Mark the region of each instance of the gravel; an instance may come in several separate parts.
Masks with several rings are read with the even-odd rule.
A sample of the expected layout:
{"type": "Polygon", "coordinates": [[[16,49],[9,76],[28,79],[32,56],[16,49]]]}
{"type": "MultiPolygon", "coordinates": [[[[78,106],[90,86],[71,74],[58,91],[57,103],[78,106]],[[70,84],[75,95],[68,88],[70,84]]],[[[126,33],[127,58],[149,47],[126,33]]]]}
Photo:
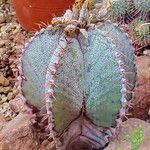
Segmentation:
{"type": "Polygon", "coordinates": [[[15,12],[10,1],[6,0],[7,1],[0,1],[0,114],[3,115],[7,122],[13,118],[17,115],[11,108],[9,104],[10,101],[14,99],[18,95],[18,91],[17,87],[18,83],[17,78],[19,74],[18,71],[17,66],[21,55],[21,51],[24,46],[25,42],[28,40],[31,35],[24,30],[17,21],[17,19],[15,15],[15,12]]]}

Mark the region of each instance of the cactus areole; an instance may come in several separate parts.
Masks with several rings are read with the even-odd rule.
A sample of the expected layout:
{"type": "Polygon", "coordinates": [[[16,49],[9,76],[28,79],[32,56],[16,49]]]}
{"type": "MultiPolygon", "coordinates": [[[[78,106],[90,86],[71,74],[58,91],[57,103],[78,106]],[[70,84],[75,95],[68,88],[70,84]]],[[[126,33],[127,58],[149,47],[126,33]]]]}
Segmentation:
{"type": "Polygon", "coordinates": [[[126,34],[116,25],[108,21],[104,22],[99,25],[93,24],[88,20],[90,13],[87,0],[86,0],[80,8],[74,6],[73,11],[67,10],[65,15],[63,17],[55,18],[52,22],[56,26],[50,26],[46,29],[36,34],[26,46],[21,59],[20,68],[20,89],[28,103],[34,106],[43,112],[43,110],[47,110],[48,122],[48,127],[50,131],[50,136],[54,139],[57,149],[68,150],[96,150],[103,149],[109,141],[109,138],[112,134],[115,128],[120,125],[128,110],[127,104],[132,98],[136,80],[136,71],[134,61],[134,51],[131,42],[126,34]]]}

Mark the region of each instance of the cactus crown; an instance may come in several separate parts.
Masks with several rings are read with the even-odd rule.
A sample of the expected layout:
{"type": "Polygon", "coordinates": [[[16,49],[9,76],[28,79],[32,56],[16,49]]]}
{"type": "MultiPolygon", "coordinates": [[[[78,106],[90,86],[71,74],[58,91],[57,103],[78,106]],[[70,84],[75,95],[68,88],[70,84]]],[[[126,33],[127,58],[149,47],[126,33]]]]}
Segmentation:
{"type": "Polygon", "coordinates": [[[150,44],[150,27],[149,23],[148,23],[144,20],[139,18],[137,19],[136,19],[131,23],[130,28],[130,33],[133,40],[138,45],[146,47],[147,46],[150,44]]]}
{"type": "Polygon", "coordinates": [[[126,17],[126,14],[127,16],[130,10],[130,7],[127,1],[125,0],[106,0],[107,3],[109,3],[109,10],[110,8],[109,12],[110,10],[109,14],[111,19],[116,20],[121,19],[126,17]]]}
{"type": "Polygon", "coordinates": [[[136,33],[136,35],[142,37],[140,38],[145,38],[149,36],[150,32],[150,28],[149,25],[144,25],[146,22],[140,19],[139,19],[135,21],[134,26],[135,29],[134,29],[136,33]]]}
{"type": "Polygon", "coordinates": [[[127,112],[127,102],[132,99],[134,87],[136,82],[136,71],[134,61],[134,51],[131,43],[128,37],[124,32],[120,30],[118,26],[108,21],[104,22],[99,25],[93,24],[89,19],[90,13],[88,0],[86,0],[82,5],[80,9],[67,10],[65,15],[62,17],[54,18],[52,22],[56,26],[49,26],[46,30],[42,30],[37,34],[35,36],[26,47],[21,60],[20,73],[21,90],[28,103],[32,104],[39,109],[47,111],[48,121],[49,121],[48,128],[50,131],[50,135],[54,140],[58,149],[63,149],[70,150],[74,148],[77,143],[82,146],[98,149],[103,148],[108,142],[108,138],[111,134],[111,128],[120,125],[122,119],[127,112]],[[24,81],[21,77],[25,76],[24,81]]]}

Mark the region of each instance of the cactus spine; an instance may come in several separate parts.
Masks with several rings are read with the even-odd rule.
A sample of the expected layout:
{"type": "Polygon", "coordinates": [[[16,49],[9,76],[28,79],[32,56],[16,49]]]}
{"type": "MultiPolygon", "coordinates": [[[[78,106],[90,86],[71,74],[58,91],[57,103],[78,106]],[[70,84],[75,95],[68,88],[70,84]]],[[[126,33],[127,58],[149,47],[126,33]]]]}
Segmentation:
{"type": "Polygon", "coordinates": [[[150,11],[150,0],[134,0],[133,2],[134,4],[136,9],[140,11],[140,15],[144,17],[144,18],[149,16],[150,17],[149,15],[150,11]]]}

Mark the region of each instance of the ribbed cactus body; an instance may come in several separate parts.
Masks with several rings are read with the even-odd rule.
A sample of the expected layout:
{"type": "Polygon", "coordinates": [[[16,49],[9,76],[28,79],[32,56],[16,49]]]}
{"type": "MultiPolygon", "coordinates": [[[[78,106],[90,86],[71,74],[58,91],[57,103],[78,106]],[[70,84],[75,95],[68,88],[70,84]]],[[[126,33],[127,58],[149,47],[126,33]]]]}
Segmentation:
{"type": "Polygon", "coordinates": [[[23,53],[22,60],[22,71],[23,71],[21,75],[26,77],[25,78],[27,79],[23,80],[22,81],[22,90],[23,94],[30,104],[33,105],[39,109],[41,109],[45,104],[44,98],[45,96],[45,78],[47,70],[47,67],[49,63],[49,59],[53,53],[53,50],[54,52],[56,45],[57,47],[59,37],[62,32],[63,31],[59,31],[55,28],[51,28],[53,29],[47,30],[39,35],[38,35],[28,44],[23,53]]]}
{"type": "MultiPolygon", "coordinates": [[[[135,58],[132,43],[127,34],[115,24],[105,20],[109,17],[112,21],[131,22],[137,15],[138,17],[140,13],[131,9],[137,8],[142,12],[143,12],[142,8],[150,4],[144,1],[141,5],[136,0],[132,1],[124,0],[104,0],[102,3],[101,0],[84,0],[86,1],[76,0],[72,10],[67,10],[64,16],[52,19],[52,25],[36,34],[26,46],[21,59],[20,76],[20,83],[21,91],[28,104],[32,105],[38,109],[39,111],[38,115],[44,116],[43,120],[47,119],[46,133],[50,133],[50,137],[55,141],[56,149],[61,150],[95,149],[103,149],[109,141],[109,138],[115,129],[120,126],[128,111],[129,101],[134,97],[134,88],[136,84],[136,68],[134,62],[135,58]],[[136,14],[129,17],[129,13],[133,13],[136,14]]],[[[146,23],[142,31],[138,28],[134,28],[134,35],[139,37],[144,34],[144,37],[147,36],[147,27],[146,23]]]]}
{"type": "Polygon", "coordinates": [[[93,27],[92,20],[90,23],[90,13],[87,13],[92,9],[90,1],[86,0],[83,4],[80,11],[75,11],[67,10],[63,17],[56,18],[52,21],[56,27],[50,26],[36,35],[25,48],[21,61],[21,68],[20,72],[21,90],[28,103],[36,107],[37,109],[42,110],[39,114],[47,113],[46,117],[48,118],[48,128],[50,132],[50,136],[54,139],[57,149],[68,150],[77,149],[74,147],[78,144],[80,145],[79,149],[85,146],[86,148],[93,149],[102,149],[108,142],[108,138],[111,134],[111,128],[119,125],[126,114],[128,109],[127,102],[132,99],[135,85],[136,83],[136,71],[134,61],[134,50],[128,36],[114,24],[108,21],[102,23],[98,22],[93,27]],[[78,17],[73,18],[76,13],[78,17]]]}
{"type": "Polygon", "coordinates": [[[22,92],[28,103],[35,106],[40,110],[47,110],[49,117],[50,129],[53,134],[54,139],[60,135],[60,138],[63,145],[63,150],[68,145],[72,146],[72,138],[76,136],[80,138],[82,132],[82,137],[86,136],[87,138],[86,142],[88,143],[88,138],[95,148],[103,148],[108,141],[109,140],[105,137],[107,134],[104,129],[117,125],[116,119],[124,116],[126,112],[125,105],[127,101],[131,99],[136,79],[136,72],[134,62],[134,55],[130,40],[117,26],[109,22],[106,22],[97,28],[87,30],[87,38],[84,37],[82,33],[76,34],[72,37],[67,37],[63,32],[63,27],[50,27],[36,36],[28,45],[25,49],[22,59],[22,69],[21,76],[24,76],[26,80],[22,80],[22,92]],[[78,128],[82,125],[82,129],[78,128]],[[98,142],[96,144],[93,140],[98,142]],[[76,131],[72,130],[73,127],[76,131]]]}
{"type": "Polygon", "coordinates": [[[121,81],[121,77],[119,65],[118,61],[116,59],[115,51],[113,47],[105,35],[102,34],[100,30],[96,29],[94,30],[90,30],[89,32],[88,41],[86,46],[84,46],[85,50],[85,56],[84,54],[85,64],[85,83],[86,111],[87,117],[89,117],[92,122],[98,126],[109,127],[114,124],[115,124],[115,120],[118,112],[119,113],[121,106],[121,87],[122,89],[121,81]],[[105,112],[105,116],[101,113],[99,112],[105,112]],[[110,84],[111,86],[108,85],[110,84]]]}
{"type": "MultiPolygon", "coordinates": [[[[74,38],[75,39],[71,39],[71,42],[67,48],[63,58],[58,61],[61,65],[61,67],[57,69],[57,71],[58,75],[54,81],[56,85],[53,92],[54,94],[55,99],[53,102],[52,111],[54,115],[55,128],[56,130],[61,132],[74,120],[79,116],[82,108],[83,98],[83,89],[84,85],[83,80],[83,56],[80,47],[79,42],[74,38]]],[[[52,76],[50,76],[48,71],[47,78],[47,84],[51,79],[52,81],[52,76]]],[[[46,92],[51,91],[51,87],[50,86],[46,86],[46,92]]],[[[51,65],[54,63],[50,64],[52,63],[49,64],[49,69],[51,69],[51,65]]]]}
{"type": "Polygon", "coordinates": [[[54,90],[54,95],[55,97],[53,110],[55,123],[57,129],[62,131],[75,119],[81,114],[82,107],[84,107],[86,116],[88,118],[95,124],[99,126],[109,127],[115,123],[116,116],[119,111],[121,107],[121,100],[120,102],[122,96],[121,91],[122,86],[121,81],[121,75],[119,65],[116,59],[115,54],[116,53],[113,49],[111,43],[107,42],[107,38],[98,30],[94,30],[88,31],[89,37],[90,38],[86,39],[82,36],[82,40],[78,41],[78,39],[74,38],[72,40],[73,42],[62,60],[62,66],[58,72],[59,75],[56,79],[56,84],[57,86],[54,90]],[[79,43],[81,43],[86,43],[83,45],[79,43]],[[105,116],[104,114],[100,112],[105,112],[105,116]]]}

